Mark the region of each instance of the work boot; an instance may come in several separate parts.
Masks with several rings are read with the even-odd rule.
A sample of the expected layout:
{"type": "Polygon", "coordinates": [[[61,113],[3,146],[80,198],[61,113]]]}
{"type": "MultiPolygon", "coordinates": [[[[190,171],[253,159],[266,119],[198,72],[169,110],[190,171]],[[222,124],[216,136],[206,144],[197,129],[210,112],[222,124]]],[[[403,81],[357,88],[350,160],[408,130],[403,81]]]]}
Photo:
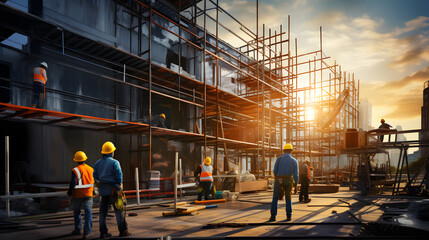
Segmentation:
{"type": "Polygon", "coordinates": [[[308,199],[307,199],[302,202],[307,203],[311,202],[311,199],[310,198],[308,199]]]}
{"type": "Polygon", "coordinates": [[[272,216],[271,216],[268,221],[269,222],[277,221],[276,220],[276,218],[272,216]]]}
{"type": "Polygon", "coordinates": [[[291,221],[291,216],[287,216],[286,221],[288,221],[286,222],[291,221]]]}
{"type": "Polygon", "coordinates": [[[112,237],[112,234],[108,233],[104,233],[106,234],[100,234],[99,240],[100,239],[104,239],[112,237]]]}
{"type": "Polygon", "coordinates": [[[75,230],[69,235],[81,235],[80,231],[75,230]]]}
{"type": "Polygon", "coordinates": [[[121,237],[130,236],[131,234],[128,230],[124,230],[124,231],[120,233],[119,237],[121,237]]]}

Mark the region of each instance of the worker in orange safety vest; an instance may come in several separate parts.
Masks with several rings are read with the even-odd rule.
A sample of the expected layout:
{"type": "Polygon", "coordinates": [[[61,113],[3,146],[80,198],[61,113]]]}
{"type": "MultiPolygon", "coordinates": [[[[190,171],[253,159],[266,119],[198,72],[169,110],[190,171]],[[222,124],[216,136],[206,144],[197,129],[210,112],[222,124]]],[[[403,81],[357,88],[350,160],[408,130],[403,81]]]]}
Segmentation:
{"type": "Polygon", "coordinates": [[[74,219],[75,225],[74,230],[70,235],[80,235],[82,229],[81,212],[81,208],[83,204],[85,214],[85,222],[83,232],[84,240],[91,231],[92,227],[92,216],[93,194],[93,188],[94,182],[93,173],[94,169],[85,163],[87,158],[86,154],[82,151],[76,152],[73,160],[78,163],[77,167],[73,168],[72,171],[70,184],[68,192],[68,196],[72,198],[71,200],[74,213],[74,219]]]}
{"type": "Polygon", "coordinates": [[[198,192],[198,201],[201,201],[203,192],[204,190],[204,196],[205,200],[210,200],[209,196],[213,181],[213,175],[212,177],[213,169],[213,168],[211,164],[211,159],[210,157],[206,157],[203,164],[199,165],[194,175],[199,183],[200,186],[198,192]]]}
{"type": "Polygon", "coordinates": [[[48,68],[48,66],[46,62],[42,62],[41,64],[40,62],[40,67],[35,67],[33,70],[33,86],[34,96],[32,106],[33,108],[37,107],[38,108],[44,108],[45,91],[45,87],[47,80],[48,80],[46,71],[48,68]]]}

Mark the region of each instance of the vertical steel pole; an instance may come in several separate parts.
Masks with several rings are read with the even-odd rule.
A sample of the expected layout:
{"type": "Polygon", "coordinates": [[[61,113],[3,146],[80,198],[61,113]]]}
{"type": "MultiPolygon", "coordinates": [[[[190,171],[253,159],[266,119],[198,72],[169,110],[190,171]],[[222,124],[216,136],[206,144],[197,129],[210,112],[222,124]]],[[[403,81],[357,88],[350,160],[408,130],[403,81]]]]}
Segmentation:
{"type": "Polygon", "coordinates": [[[204,38],[202,62],[203,64],[203,72],[204,92],[204,114],[203,118],[204,126],[204,158],[207,157],[207,123],[206,119],[207,105],[207,94],[206,75],[206,36],[207,32],[206,25],[206,12],[207,8],[206,4],[206,0],[204,0],[204,38]]]}
{"type": "Polygon", "coordinates": [[[126,66],[124,63],[123,68],[123,82],[126,82],[125,77],[126,79],[126,66]]]}
{"type": "MultiPolygon", "coordinates": [[[[9,136],[5,136],[5,195],[8,196],[9,194],[9,136]]],[[[6,215],[8,219],[10,216],[10,201],[8,198],[6,201],[6,215]]]]}
{"type": "Polygon", "coordinates": [[[64,47],[64,31],[65,30],[61,29],[62,33],[62,54],[64,55],[65,54],[64,47]]]}
{"type": "Polygon", "coordinates": [[[176,152],[175,155],[175,163],[174,168],[175,166],[174,170],[175,168],[174,177],[174,211],[177,212],[177,179],[178,163],[178,152],[176,152]]]}
{"type": "Polygon", "coordinates": [[[140,205],[140,199],[139,184],[139,173],[138,168],[135,168],[135,177],[136,191],[137,205],[140,205]]]}
{"type": "Polygon", "coordinates": [[[241,179],[242,163],[242,159],[241,155],[238,159],[238,192],[240,196],[241,193],[241,179]]]}
{"type": "Polygon", "coordinates": [[[152,61],[151,47],[152,29],[152,1],[150,1],[149,8],[149,25],[148,30],[149,28],[148,45],[148,50],[149,68],[148,72],[149,90],[148,88],[149,94],[148,92],[149,98],[149,103],[148,101],[149,107],[148,105],[149,123],[149,171],[151,170],[152,164],[151,162],[152,158],[152,129],[151,125],[152,115],[152,95],[151,97],[152,91],[152,65],[151,67],[152,61]]]}
{"type": "MultiPolygon", "coordinates": [[[[179,159],[179,185],[183,184],[182,183],[182,159],[179,159]]],[[[181,188],[180,195],[180,200],[182,200],[182,190],[181,188]]]]}
{"type": "Polygon", "coordinates": [[[258,0],[256,0],[256,36],[255,40],[256,46],[256,64],[257,72],[256,70],[257,86],[257,93],[256,91],[257,99],[257,146],[256,167],[256,179],[259,180],[259,167],[260,147],[259,143],[260,135],[260,126],[259,119],[260,115],[259,106],[259,59],[259,30],[259,4],[258,0]]]}

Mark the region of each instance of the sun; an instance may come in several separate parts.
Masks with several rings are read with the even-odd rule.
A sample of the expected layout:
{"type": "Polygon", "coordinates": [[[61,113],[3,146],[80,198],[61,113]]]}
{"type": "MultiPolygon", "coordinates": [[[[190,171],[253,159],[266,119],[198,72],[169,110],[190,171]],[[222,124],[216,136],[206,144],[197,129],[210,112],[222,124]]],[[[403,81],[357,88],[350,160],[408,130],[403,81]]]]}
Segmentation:
{"type": "Polygon", "coordinates": [[[313,107],[309,107],[305,109],[305,113],[304,120],[307,121],[311,121],[315,120],[315,111],[313,107]]]}

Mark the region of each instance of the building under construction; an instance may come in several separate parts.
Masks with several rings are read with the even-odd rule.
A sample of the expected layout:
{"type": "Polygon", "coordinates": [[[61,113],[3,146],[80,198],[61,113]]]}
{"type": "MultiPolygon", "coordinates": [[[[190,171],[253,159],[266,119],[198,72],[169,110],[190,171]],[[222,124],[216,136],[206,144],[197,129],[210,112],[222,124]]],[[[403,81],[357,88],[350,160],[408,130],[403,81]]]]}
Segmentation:
{"type": "Polygon", "coordinates": [[[292,142],[298,159],[308,155],[316,168],[316,177],[329,175],[329,171],[348,164],[337,162],[345,128],[358,128],[358,87],[353,75],[347,74],[337,65],[329,65],[322,48],[322,34],[319,45],[311,53],[299,53],[295,39],[293,49],[289,26],[274,30],[262,25],[262,32],[248,28],[212,1],[157,1],[151,4],[144,1],[74,2],[30,1],[21,10],[2,3],[2,71],[3,92],[7,95],[2,104],[2,134],[11,136],[11,169],[19,168],[31,182],[46,183],[67,182],[73,164],[71,158],[76,150],[88,151],[89,163],[94,163],[100,156],[100,146],[107,140],[113,141],[118,147],[117,157],[123,167],[126,186],[134,184],[134,169],[139,167],[141,175],[150,170],[160,170],[162,177],[170,177],[173,172],[174,152],[179,151],[185,175],[189,175],[206,155],[214,159],[214,167],[221,173],[236,170],[249,171],[261,179],[270,176],[276,156],[280,156],[282,147],[287,142],[292,142]],[[32,98],[32,69],[43,61],[49,63],[45,109],[30,109],[32,98]],[[166,128],[152,127],[149,123],[152,117],[162,113],[166,115],[166,128]],[[236,48],[219,37],[220,33],[236,38],[241,45],[236,48]],[[237,24],[241,31],[234,31],[221,22],[221,18],[233,27],[237,24]]]}
{"type": "Polygon", "coordinates": [[[89,165],[93,165],[100,157],[101,144],[110,140],[118,147],[114,158],[119,160],[124,174],[124,189],[131,190],[140,189],[141,197],[173,195],[176,153],[180,160],[180,181],[191,182],[195,169],[207,155],[213,159],[216,186],[222,190],[227,173],[235,178],[248,171],[256,177],[256,182],[263,182],[261,186],[247,186],[247,190],[264,190],[272,172],[276,158],[282,154],[282,146],[290,142],[294,147],[294,156],[300,161],[310,157],[315,179],[320,183],[339,183],[357,178],[356,170],[361,158],[356,152],[344,151],[346,133],[359,129],[359,81],[323,52],[323,35],[321,27],[319,44],[310,52],[300,52],[297,40],[290,35],[290,16],[287,25],[274,30],[259,20],[258,0],[255,4],[255,29],[250,28],[223,9],[217,0],[156,0],[64,1],[31,0],[27,2],[3,1],[0,5],[0,45],[1,89],[0,118],[2,141],[9,142],[9,167],[10,191],[29,191],[34,192],[53,191],[69,183],[74,152],[81,150],[87,152],[89,165]],[[31,107],[33,96],[33,70],[41,62],[48,62],[45,109],[31,107]],[[153,191],[148,180],[156,170],[160,173],[161,187],[153,191]],[[166,117],[166,128],[150,125],[154,117],[163,113],[166,117]]]}

